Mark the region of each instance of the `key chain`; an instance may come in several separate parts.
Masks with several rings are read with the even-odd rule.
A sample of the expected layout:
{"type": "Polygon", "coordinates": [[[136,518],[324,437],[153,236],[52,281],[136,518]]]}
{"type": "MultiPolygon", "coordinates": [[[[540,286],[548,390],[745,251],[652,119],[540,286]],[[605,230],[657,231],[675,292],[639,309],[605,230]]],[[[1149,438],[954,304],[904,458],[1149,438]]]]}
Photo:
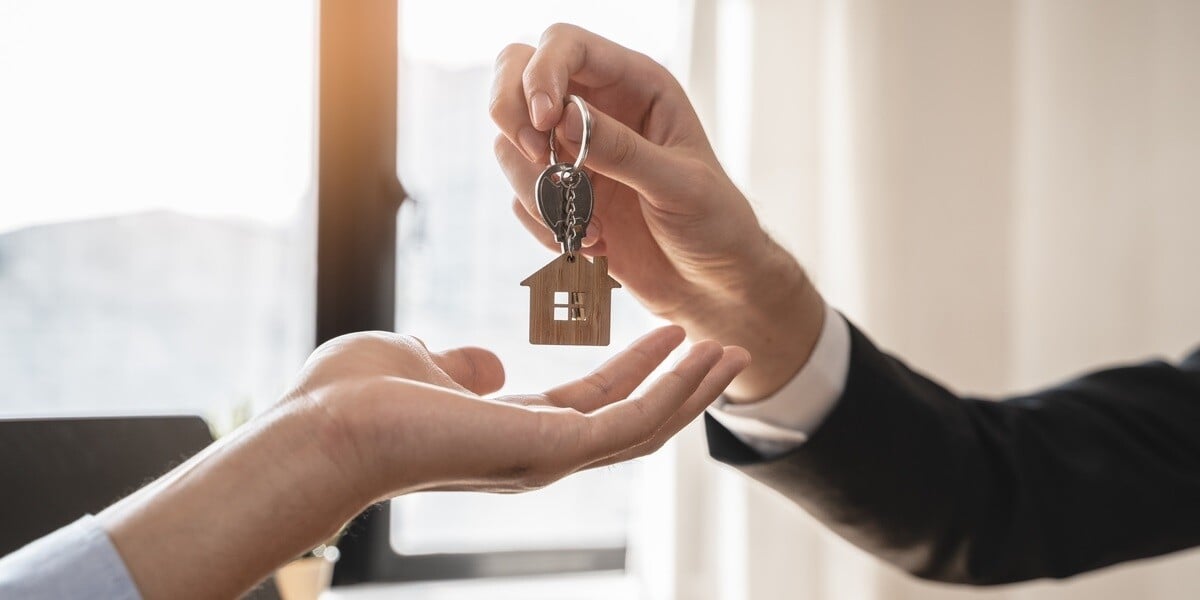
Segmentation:
{"type": "Polygon", "coordinates": [[[579,153],[574,163],[558,162],[553,129],[549,135],[550,164],[536,180],[534,193],[540,214],[562,247],[562,254],[520,283],[530,289],[529,338],[532,344],[605,346],[609,345],[611,290],[622,286],[608,275],[607,257],[599,256],[590,261],[579,253],[593,210],[593,192],[590,180],[582,168],[587,156],[592,126],[592,120],[586,103],[577,95],[570,95],[567,99],[580,109],[583,126],[579,153]]]}

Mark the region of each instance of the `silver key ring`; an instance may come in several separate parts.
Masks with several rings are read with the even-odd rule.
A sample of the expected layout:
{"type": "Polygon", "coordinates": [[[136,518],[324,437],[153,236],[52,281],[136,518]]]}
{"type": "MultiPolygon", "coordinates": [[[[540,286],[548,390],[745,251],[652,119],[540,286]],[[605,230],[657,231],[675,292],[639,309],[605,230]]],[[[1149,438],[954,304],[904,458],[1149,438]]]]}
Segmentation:
{"type": "MultiPolygon", "coordinates": [[[[582,121],[582,135],[579,152],[572,169],[577,171],[581,168],[587,156],[592,128],[592,121],[589,110],[583,99],[576,95],[568,95],[567,100],[575,104],[580,110],[582,121]]],[[[558,164],[558,159],[554,141],[556,128],[551,130],[549,137],[550,163],[554,165],[558,164]]]]}

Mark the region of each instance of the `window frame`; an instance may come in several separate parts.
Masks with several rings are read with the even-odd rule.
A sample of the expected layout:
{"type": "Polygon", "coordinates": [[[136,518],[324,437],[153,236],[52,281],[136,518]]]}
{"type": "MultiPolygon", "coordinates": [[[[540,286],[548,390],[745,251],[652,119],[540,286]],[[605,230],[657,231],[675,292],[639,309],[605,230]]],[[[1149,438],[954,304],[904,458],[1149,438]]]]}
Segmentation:
{"type": "Polygon", "coordinates": [[[587,292],[555,291],[552,306],[555,310],[554,317],[554,321],[559,322],[579,322],[588,320],[587,292]],[[558,308],[565,309],[565,318],[558,318],[558,308]],[[566,294],[566,301],[560,303],[558,300],[558,294],[566,294]]]}
{"type": "MultiPolygon", "coordinates": [[[[398,25],[398,0],[362,0],[355,2],[325,1],[319,2],[318,29],[319,41],[317,107],[316,345],[348,332],[368,330],[394,331],[396,305],[396,217],[406,195],[397,175],[398,25]]],[[[628,545],[614,547],[559,548],[543,550],[403,555],[395,552],[390,543],[392,511],[389,500],[374,506],[355,518],[338,544],[341,556],[334,570],[334,586],[371,582],[419,581],[625,570],[628,545]]]]}

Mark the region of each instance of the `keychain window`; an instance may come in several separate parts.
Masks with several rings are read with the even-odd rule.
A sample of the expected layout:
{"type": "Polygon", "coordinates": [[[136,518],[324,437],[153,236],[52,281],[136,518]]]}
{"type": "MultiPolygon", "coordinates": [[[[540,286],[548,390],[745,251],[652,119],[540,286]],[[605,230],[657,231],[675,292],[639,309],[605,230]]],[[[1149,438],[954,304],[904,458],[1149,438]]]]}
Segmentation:
{"type": "Polygon", "coordinates": [[[554,293],[554,321],[587,321],[586,301],[586,292],[573,292],[559,291],[554,293]]]}

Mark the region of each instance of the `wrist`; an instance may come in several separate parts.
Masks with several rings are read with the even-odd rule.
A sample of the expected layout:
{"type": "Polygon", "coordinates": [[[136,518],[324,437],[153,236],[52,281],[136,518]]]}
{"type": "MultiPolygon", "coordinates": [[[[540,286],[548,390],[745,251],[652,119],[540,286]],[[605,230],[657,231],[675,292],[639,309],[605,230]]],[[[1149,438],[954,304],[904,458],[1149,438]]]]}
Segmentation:
{"type": "Polygon", "coordinates": [[[279,484],[285,487],[285,493],[302,501],[312,515],[324,516],[333,530],[319,532],[321,540],[330,537],[349,519],[378,499],[372,490],[368,467],[364,464],[352,429],[318,402],[294,402],[286,399],[269,412],[275,413],[259,434],[263,438],[261,454],[277,457],[273,462],[277,467],[279,484]]]}
{"type": "Polygon", "coordinates": [[[379,477],[369,476],[374,472],[366,460],[367,454],[359,448],[366,434],[357,430],[352,418],[327,405],[320,399],[321,393],[309,393],[301,389],[295,391],[279,404],[276,409],[287,411],[289,415],[283,418],[293,438],[301,440],[303,452],[308,455],[297,462],[308,465],[310,474],[305,482],[318,481],[317,489],[309,490],[307,484],[299,482],[304,493],[318,495],[336,485],[343,505],[342,510],[352,509],[356,512],[378,500],[380,494],[375,489],[379,477]]]}
{"type": "Polygon", "coordinates": [[[786,250],[767,237],[763,250],[740,266],[738,281],[692,304],[673,319],[685,327],[693,339],[713,338],[724,344],[734,344],[747,348],[753,361],[727,389],[727,397],[733,402],[749,402],[768,397],[786,384],[806,363],[819,337],[825,317],[825,302],[801,266],[786,250]]]}
{"type": "Polygon", "coordinates": [[[345,499],[347,495],[313,443],[313,423],[293,407],[279,406],[213,445],[143,489],[102,512],[99,517],[145,598],[184,598],[215,595],[233,597],[250,588],[277,567],[333,535],[359,508],[345,499]]]}

